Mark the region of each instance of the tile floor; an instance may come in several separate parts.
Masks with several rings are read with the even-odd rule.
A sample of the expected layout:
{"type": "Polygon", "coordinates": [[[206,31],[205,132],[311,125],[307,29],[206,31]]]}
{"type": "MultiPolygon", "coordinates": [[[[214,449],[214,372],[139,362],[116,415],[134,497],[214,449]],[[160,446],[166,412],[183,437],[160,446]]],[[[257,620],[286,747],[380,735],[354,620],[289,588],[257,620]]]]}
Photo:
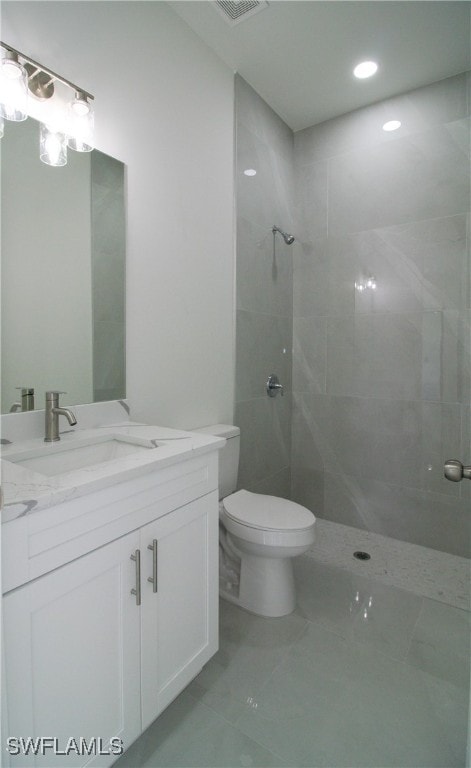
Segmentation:
{"type": "Polygon", "coordinates": [[[280,619],[265,619],[253,616],[221,600],[220,606],[220,650],[196,678],[116,764],[116,768],[170,768],[278,766],[285,768],[305,767],[418,768],[462,768],[465,764],[468,716],[470,612],[460,608],[380,581],[379,577],[318,560],[311,553],[296,560],[298,606],[294,614],[280,619]]]}
{"type": "Polygon", "coordinates": [[[332,565],[338,565],[359,574],[366,575],[383,583],[402,588],[422,596],[431,598],[466,610],[470,610],[471,561],[465,558],[380,535],[372,532],[343,525],[318,518],[316,522],[316,541],[307,554],[317,560],[332,565]],[[352,554],[356,550],[367,550],[371,555],[371,560],[364,562],[353,559],[352,554]]]}

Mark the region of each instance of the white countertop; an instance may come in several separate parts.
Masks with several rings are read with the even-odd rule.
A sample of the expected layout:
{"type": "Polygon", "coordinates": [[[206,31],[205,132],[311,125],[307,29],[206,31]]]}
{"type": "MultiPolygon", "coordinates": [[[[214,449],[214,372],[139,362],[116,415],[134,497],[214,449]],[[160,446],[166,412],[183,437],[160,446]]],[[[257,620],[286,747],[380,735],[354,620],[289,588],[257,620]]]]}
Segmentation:
{"type": "MultiPolygon", "coordinates": [[[[55,505],[149,473],[169,465],[178,463],[194,456],[221,448],[225,443],[225,439],[204,434],[124,421],[90,429],[76,429],[61,434],[60,446],[64,447],[83,440],[93,439],[100,435],[134,438],[148,446],[149,451],[142,451],[94,465],[52,476],[44,475],[8,460],[8,456],[16,456],[20,453],[27,453],[45,445],[44,440],[38,437],[25,440],[15,441],[1,447],[1,474],[3,497],[2,523],[7,523],[19,517],[49,508],[55,505]]],[[[53,451],[57,443],[51,443],[53,451]]]]}

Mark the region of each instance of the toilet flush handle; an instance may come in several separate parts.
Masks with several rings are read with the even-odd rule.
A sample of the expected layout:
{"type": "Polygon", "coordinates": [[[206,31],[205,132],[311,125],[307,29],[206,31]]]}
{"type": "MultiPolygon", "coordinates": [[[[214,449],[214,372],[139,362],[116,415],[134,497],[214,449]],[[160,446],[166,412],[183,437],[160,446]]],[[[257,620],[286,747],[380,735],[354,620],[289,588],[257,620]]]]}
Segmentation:
{"type": "Polygon", "coordinates": [[[277,374],[271,374],[268,378],[266,384],[266,389],[268,396],[274,398],[279,390],[283,397],[284,392],[283,389],[283,385],[279,381],[277,374]]]}

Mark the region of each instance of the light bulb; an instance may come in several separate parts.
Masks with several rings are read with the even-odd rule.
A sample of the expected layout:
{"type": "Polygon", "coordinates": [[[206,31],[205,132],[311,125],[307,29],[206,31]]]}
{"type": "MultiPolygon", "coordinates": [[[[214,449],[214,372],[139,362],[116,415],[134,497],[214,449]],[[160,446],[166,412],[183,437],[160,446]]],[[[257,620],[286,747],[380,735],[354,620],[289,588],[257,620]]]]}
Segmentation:
{"type": "Polygon", "coordinates": [[[27,119],[27,73],[25,69],[19,62],[16,55],[7,51],[7,56],[2,60],[0,68],[0,116],[6,119],[17,122],[27,119]]]}
{"type": "Polygon", "coordinates": [[[365,79],[370,77],[376,73],[378,69],[378,64],[373,61],[365,61],[360,63],[354,68],[353,73],[358,79],[365,79]]]}
{"type": "Polygon", "coordinates": [[[11,80],[17,80],[22,77],[22,67],[18,62],[11,59],[4,59],[2,66],[2,75],[11,80]]]}
{"type": "Polygon", "coordinates": [[[94,140],[94,113],[91,105],[83,94],[76,93],[75,99],[69,104],[68,146],[76,151],[83,152],[87,152],[92,151],[94,140]]]}
{"type": "Polygon", "coordinates": [[[45,140],[45,150],[50,159],[51,165],[56,165],[60,155],[61,149],[61,143],[59,138],[56,134],[52,134],[45,140]]]}
{"type": "Polygon", "coordinates": [[[383,130],[387,132],[395,131],[401,127],[401,122],[398,120],[393,120],[386,122],[382,127],[383,130]]]}
{"type": "Polygon", "coordinates": [[[40,123],[40,160],[44,163],[48,165],[57,167],[66,165],[67,161],[67,139],[65,134],[53,127],[40,123]]]}
{"type": "Polygon", "coordinates": [[[75,115],[82,117],[90,113],[90,105],[84,100],[80,99],[76,99],[75,101],[71,103],[71,108],[75,115]]]}

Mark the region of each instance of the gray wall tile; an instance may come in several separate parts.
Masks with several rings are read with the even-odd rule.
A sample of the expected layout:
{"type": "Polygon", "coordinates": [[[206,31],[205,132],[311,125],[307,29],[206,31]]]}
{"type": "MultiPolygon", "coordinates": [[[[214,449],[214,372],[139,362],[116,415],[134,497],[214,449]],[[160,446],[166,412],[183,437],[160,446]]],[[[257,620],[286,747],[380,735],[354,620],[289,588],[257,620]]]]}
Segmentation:
{"type": "Polygon", "coordinates": [[[276,154],[271,147],[263,143],[258,137],[243,126],[237,130],[237,215],[266,227],[269,232],[274,223],[288,230],[291,226],[293,208],[291,164],[281,156],[276,154]],[[256,175],[247,177],[244,173],[246,169],[256,169],[256,175]]]}
{"type": "Polygon", "coordinates": [[[236,126],[244,126],[257,136],[266,145],[272,148],[276,154],[281,155],[291,163],[293,159],[292,155],[293,151],[294,139],[292,131],[283,121],[242,77],[235,75],[236,126]]]}
{"type": "Polygon", "coordinates": [[[297,464],[292,468],[291,475],[291,497],[293,501],[306,507],[317,517],[324,517],[324,482],[325,474],[310,467],[297,464]]]}
{"type": "Polygon", "coordinates": [[[329,234],[356,232],[396,224],[469,212],[469,177],[467,155],[458,145],[449,131],[443,126],[437,126],[429,131],[363,150],[354,151],[332,158],[329,167],[329,234]]]}
{"type": "Polygon", "coordinates": [[[297,171],[295,184],[296,220],[296,231],[301,242],[310,242],[316,238],[322,238],[327,236],[328,226],[328,161],[321,161],[317,163],[303,166],[297,171]]]}
{"type": "MultiPolygon", "coordinates": [[[[471,465],[471,406],[467,405],[462,407],[461,412],[461,440],[462,442],[460,454],[458,458],[465,465],[471,465]]],[[[468,511],[471,506],[471,482],[462,481],[460,484],[461,497],[466,501],[468,511]]],[[[449,456],[446,458],[457,458],[455,457],[449,456]]]]}
{"type": "Polygon", "coordinates": [[[272,231],[238,215],[237,222],[237,257],[236,264],[237,308],[244,310],[288,317],[292,316],[292,275],[293,271],[292,246],[287,246],[279,235],[274,238],[272,231]]]}
{"type": "Polygon", "coordinates": [[[236,272],[237,310],[236,333],[236,395],[235,422],[241,429],[241,449],[239,473],[239,487],[275,495],[288,495],[290,483],[292,342],[293,292],[293,248],[286,245],[281,237],[272,233],[272,225],[277,225],[289,232],[293,231],[294,185],[292,132],[256,93],[237,75],[236,80],[236,115],[237,217],[236,272]],[[277,374],[285,388],[285,397],[268,398],[265,387],[267,378],[272,373],[277,374]],[[252,167],[258,173],[248,178],[242,171],[252,167]]]}
{"type": "Polygon", "coordinates": [[[324,516],[335,522],[369,530],[379,534],[438,550],[451,552],[462,557],[469,557],[470,547],[469,502],[455,497],[387,483],[369,478],[325,473],[325,499],[324,516]]]}
{"type": "Polygon", "coordinates": [[[312,391],[322,393],[326,392],[326,360],[327,346],[326,329],[327,321],[324,316],[294,318],[293,323],[293,389],[297,392],[307,392],[312,391]]]}
{"type": "Polygon", "coordinates": [[[236,403],[235,416],[236,424],[241,428],[241,451],[239,468],[238,487],[243,488],[254,487],[255,483],[259,483],[290,466],[291,430],[291,395],[287,394],[283,397],[271,398],[266,397],[243,401],[236,403]]]}
{"type": "Polygon", "coordinates": [[[91,185],[92,257],[91,261],[92,277],[93,353],[93,385],[95,402],[125,397],[125,226],[124,195],[124,167],[122,163],[99,152],[93,152],[91,156],[91,185]]]}
{"type": "Polygon", "coordinates": [[[363,147],[367,148],[374,144],[390,142],[402,137],[427,130],[432,126],[458,121],[470,115],[467,96],[468,82],[468,74],[464,73],[455,77],[448,78],[424,87],[346,114],[320,124],[313,129],[307,128],[295,134],[296,162],[298,166],[306,162],[306,157],[312,162],[363,147]],[[402,123],[400,130],[392,133],[383,132],[382,125],[390,119],[400,119],[402,123]]]}
{"type": "MultiPolygon", "coordinates": [[[[332,306],[336,297],[336,292],[332,292],[330,284],[331,276],[328,247],[328,242],[324,239],[316,239],[309,243],[295,243],[293,247],[293,311],[294,317],[305,317],[332,314],[332,306]]],[[[345,311],[353,311],[353,294],[350,292],[342,297],[346,300],[344,306],[345,311]]]]}
{"type": "Polygon", "coordinates": [[[288,466],[277,472],[264,478],[260,481],[257,481],[252,484],[245,486],[247,490],[258,493],[277,496],[278,497],[290,499],[291,497],[291,474],[290,467],[288,466]]]}
{"type": "Polygon", "coordinates": [[[291,317],[283,317],[238,310],[237,314],[236,327],[236,392],[238,400],[245,400],[255,397],[266,397],[266,383],[269,376],[275,372],[288,393],[291,389],[292,357],[291,353],[292,323],[291,317]]]}
{"type": "Polygon", "coordinates": [[[465,74],[404,94],[295,134],[295,166],[291,131],[240,77],[236,77],[237,125],[237,248],[236,421],[242,432],[239,487],[286,497],[291,482],[291,498],[332,520],[460,555],[469,554],[469,511],[471,483],[451,484],[443,478],[443,461],[453,456],[471,462],[471,338],[471,285],[469,243],[469,76],[465,74]],[[269,372],[277,372],[287,388],[287,397],[270,400],[262,390],[269,372]],[[275,223],[295,233],[297,241],[290,249],[270,229],[275,223]],[[400,113],[400,131],[387,135],[380,126],[400,113]],[[359,291],[357,285],[373,277],[377,288],[359,291]],[[254,166],[258,175],[247,179],[242,170],[254,166]]]}
{"type": "Polygon", "coordinates": [[[295,253],[293,277],[294,345],[293,360],[292,497],[314,505],[328,519],[461,555],[470,555],[469,527],[470,483],[452,484],[443,477],[443,461],[456,456],[471,462],[470,390],[471,386],[469,207],[469,132],[468,75],[460,75],[300,132],[295,137],[298,218],[304,238],[295,253]],[[389,137],[379,128],[383,121],[400,115],[404,126],[389,137]],[[313,216],[314,201],[325,201],[327,184],[327,227],[313,216]],[[375,279],[376,289],[357,290],[370,278],[375,279]]]}
{"type": "Polygon", "coordinates": [[[327,368],[326,391],[331,394],[404,399],[420,399],[422,384],[422,314],[386,315],[372,314],[329,318],[327,322],[327,368]]]}

